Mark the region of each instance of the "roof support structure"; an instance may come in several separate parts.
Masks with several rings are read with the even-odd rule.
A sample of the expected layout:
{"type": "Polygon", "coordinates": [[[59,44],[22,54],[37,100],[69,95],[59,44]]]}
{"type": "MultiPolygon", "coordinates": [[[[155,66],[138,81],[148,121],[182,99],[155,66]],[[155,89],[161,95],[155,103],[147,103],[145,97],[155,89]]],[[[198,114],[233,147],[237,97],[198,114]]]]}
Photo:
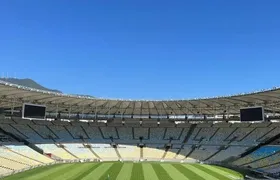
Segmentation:
{"type": "Polygon", "coordinates": [[[149,116],[157,116],[191,114],[195,115],[199,114],[214,115],[222,115],[227,114],[226,116],[238,114],[241,107],[247,107],[256,105],[265,107],[267,109],[275,111],[279,111],[280,107],[280,88],[274,88],[269,90],[251,93],[252,94],[243,94],[237,95],[202,99],[182,100],[171,100],[155,101],[143,100],[139,101],[127,100],[99,99],[88,97],[70,95],[34,89],[0,81],[0,98],[1,96],[0,108],[8,108],[13,115],[15,109],[20,108],[24,102],[39,104],[45,104],[49,113],[56,114],[60,111],[70,114],[83,112],[81,114],[90,113],[94,109],[95,116],[97,120],[97,115],[105,115],[120,114],[124,117],[126,115],[130,116],[137,115],[141,116],[149,114],[149,116]],[[69,108],[71,106],[71,111],[66,112],[65,109],[69,108]]]}

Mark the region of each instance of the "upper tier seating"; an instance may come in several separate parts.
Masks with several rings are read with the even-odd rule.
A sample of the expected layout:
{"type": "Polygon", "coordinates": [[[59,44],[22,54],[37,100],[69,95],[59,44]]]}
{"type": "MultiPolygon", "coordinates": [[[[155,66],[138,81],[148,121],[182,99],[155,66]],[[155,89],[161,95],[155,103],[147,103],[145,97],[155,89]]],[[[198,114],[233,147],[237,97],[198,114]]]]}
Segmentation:
{"type": "Polygon", "coordinates": [[[258,139],[259,142],[261,142],[271,138],[277,135],[277,133],[278,135],[280,131],[280,127],[276,126],[275,128],[274,125],[275,124],[270,124],[272,125],[268,126],[274,128],[270,131],[265,130],[268,132],[268,133],[258,139]]]}
{"type": "Polygon", "coordinates": [[[193,133],[191,137],[188,142],[191,143],[195,144],[201,140],[202,140],[201,143],[204,144],[205,144],[205,140],[206,142],[210,140],[210,139],[218,129],[218,128],[201,127],[200,129],[200,127],[196,127],[196,128],[193,133]]]}
{"type": "Polygon", "coordinates": [[[235,157],[245,152],[249,147],[247,146],[229,146],[229,147],[221,151],[217,154],[213,156],[213,157],[208,160],[211,161],[217,161],[215,162],[223,161],[231,157],[235,157]]]}
{"type": "Polygon", "coordinates": [[[259,127],[257,128],[253,131],[245,138],[243,140],[243,144],[256,144],[256,146],[259,142],[258,139],[264,136],[265,134],[266,136],[266,133],[274,129],[272,128],[274,127],[265,127],[267,128],[261,127],[259,127]]]}
{"type": "Polygon", "coordinates": [[[118,128],[117,129],[119,135],[119,139],[114,141],[117,141],[115,142],[122,143],[134,143],[138,141],[133,140],[133,131],[132,127],[120,127],[118,128]]]}
{"type": "Polygon", "coordinates": [[[143,139],[147,139],[145,140],[149,139],[149,128],[145,128],[139,127],[141,128],[133,128],[134,132],[134,139],[140,139],[138,138],[143,137],[143,139]]]}
{"type": "Polygon", "coordinates": [[[163,128],[150,128],[149,131],[150,132],[149,137],[150,137],[149,140],[145,140],[144,138],[143,142],[146,143],[154,142],[157,143],[168,143],[168,140],[164,140],[163,137],[164,137],[164,133],[165,129],[163,128]]]}
{"type": "Polygon", "coordinates": [[[29,125],[19,124],[13,124],[15,125],[11,125],[22,134],[30,139],[31,142],[42,142],[45,140],[40,136],[41,135],[37,133],[32,130],[29,125]]]}
{"type": "Polygon", "coordinates": [[[171,137],[173,140],[179,140],[183,130],[183,128],[166,128],[166,132],[164,138],[164,139],[168,139],[168,141],[171,137]]]}
{"type": "Polygon", "coordinates": [[[105,139],[103,138],[103,134],[101,132],[100,127],[88,126],[90,127],[84,127],[85,132],[86,132],[90,139],[87,140],[88,143],[111,143],[111,140],[109,139],[105,139]]]}
{"type": "Polygon", "coordinates": [[[7,132],[11,133],[16,136],[19,137],[26,139],[28,139],[30,138],[19,131],[19,130],[12,126],[12,124],[0,124],[0,128],[1,128],[7,132]]]}
{"type": "Polygon", "coordinates": [[[232,143],[239,145],[251,145],[247,143],[250,143],[248,142],[245,144],[243,140],[244,140],[244,138],[248,135],[253,131],[254,131],[255,128],[238,128],[226,139],[229,141],[233,140],[232,143]]]}
{"type": "Polygon", "coordinates": [[[72,137],[76,139],[79,138],[83,137],[83,138],[87,139],[88,137],[86,133],[84,131],[81,126],[65,126],[66,129],[72,137]]]}
{"type": "Polygon", "coordinates": [[[16,140],[15,140],[11,137],[4,134],[0,132],[0,143],[2,144],[12,142],[16,142],[16,140]]]}
{"type": "Polygon", "coordinates": [[[214,154],[214,153],[218,151],[219,147],[220,146],[202,146],[198,148],[197,148],[193,151],[189,157],[195,159],[200,160],[202,161],[206,159],[210,156],[214,154]]]}
{"type": "Polygon", "coordinates": [[[71,134],[67,130],[65,126],[57,125],[55,125],[51,126],[47,126],[60,138],[55,140],[57,142],[74,142],[72,141],[77,142],[79,141],[75,141],[75,140],[71,134]]]}
{"type": "Polygon", "coordinates": [[[56,134],[53,133],[51,129],[50,129],[45,125],[41,125],[33,124],[29,126],[33,128],[32,129],[37,131],[38,134],[39,132],[42,137],[43,138],[47,139],[52,138],[56,139],[58,138],[56,134]]]}
{"type": "Polygon", "coordinates": [[[119,139],[117,132],[115,127],[100,127],[102,133],[104,138],[110,139],[111,136],[113,139],[119,139]]]}
{"type": "Polygon", "coordinates": [[[225,145],[229,143],[229,141],[225,141],[225,139],[237,128],[223,127],[222,128],[218,128],[215,134],[212,134],[212,137],[206,138],[208,141],[203,141],[203,143],[213,145],[225,145]]]}
{"type": "MultiPolygon", "coordinates": [[[[173,138],[172,143],[183,143],[183,142],[185,139],[190,129],[188,128],[183,128],[182,131],[180,127],[178,130],[178,133],[180,133],[180,135],[177,134],[179,139],[174,139],[173,138]]],[[[174,133],[175,129],[173,132],[174,135],[172,135],[176,137],[176,135],[174,133]]]]}

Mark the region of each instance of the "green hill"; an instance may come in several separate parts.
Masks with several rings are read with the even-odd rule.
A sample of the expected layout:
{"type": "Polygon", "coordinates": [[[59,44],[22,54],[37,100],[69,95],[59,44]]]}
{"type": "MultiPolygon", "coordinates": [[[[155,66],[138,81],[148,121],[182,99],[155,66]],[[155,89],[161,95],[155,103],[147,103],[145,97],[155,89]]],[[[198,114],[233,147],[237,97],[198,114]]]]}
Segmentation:
{"type": "Polygon", "coordinates": [[[0,78],[0,80],[5,81],[10,83],[19,85],[32,88],[42,90],[54,92],[58,93],[62,93],[61,91],[52,89],[49,89],[39,84],[33,80],[31,79],[26,78],[26,79],[9,78],[0,78]]]}

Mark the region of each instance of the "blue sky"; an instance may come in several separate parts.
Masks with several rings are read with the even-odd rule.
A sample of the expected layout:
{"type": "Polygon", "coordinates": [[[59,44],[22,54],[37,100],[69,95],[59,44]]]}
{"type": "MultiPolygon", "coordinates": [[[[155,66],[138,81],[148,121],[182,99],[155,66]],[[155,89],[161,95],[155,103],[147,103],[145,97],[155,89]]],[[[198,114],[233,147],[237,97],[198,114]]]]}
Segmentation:
{"type": "Polygon", "coordinates": [[[38,0],[1,0],[0,5],[0,67],[1,75],[5,73],[22,78],[31,78],[48,87],[59,89],[66,93],[87,94],[99,97],[133,99],[176,99],[213,96],[252,91],[280,85],[280,10],[280,1],[276,0],[241,0],[227,1],[223,0],[171,1],[152,1],[148,0],[136,1],[126,0],[110,1],[38,0]]]}

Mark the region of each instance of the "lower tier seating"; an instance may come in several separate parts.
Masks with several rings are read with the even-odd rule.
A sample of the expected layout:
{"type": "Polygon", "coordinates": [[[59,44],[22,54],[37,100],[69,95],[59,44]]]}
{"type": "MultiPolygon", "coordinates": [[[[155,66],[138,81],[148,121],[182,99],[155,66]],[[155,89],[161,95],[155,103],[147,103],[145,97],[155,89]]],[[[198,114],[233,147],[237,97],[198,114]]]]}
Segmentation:
{"type": "Polygon", "coordinates": [[[241,165],[246,164],[251,162],[265,157],[273,154],[279,151],[280,151],[280,147],[276,146],[265,146],[244,157],[239,159],[232,164],[237,165],[241,165]]]}
{"type": "Polygon", "coordinates": [[[44,153],[45,153],[53,155],[55,155],[55,156],[65,160],[71,160],[78,159],[72,155],[63,148],[61,147],[56,146],[58,145],[52,144],[38,144],[36,145],[44,151],[44,153]]]}
{"type": "Polygon", "coordinates": [[[134,145],[118,145],[118,151],[120,155],[123,160],[135,160],[135,161],[140,159],[140,149],[136,144],[134,145]]]}
{"type": "Polygon", "coordinates": [[[81,159],[97,159],[97,158],[89,149],[89,148],[83,146],[85,145],[81,144],[64,144],[64,146],[68,151],[76,156],[81,159]]]}
{"type": "Polygon", "coordinates": [[[109,144],[91,144],[92,148],[92,149],[101,159],[102,160],[117,160],[119,159],[115,149],[109,144]]]}
{"type": "Polygon", "coordinates": [[[161,159],[163,155],[165,152],[164,148],[161,148],[161,150],[158,146],[154,145],[155,146],[150,145],[148,146],[143,148],[143,159],[161,159]]]}

